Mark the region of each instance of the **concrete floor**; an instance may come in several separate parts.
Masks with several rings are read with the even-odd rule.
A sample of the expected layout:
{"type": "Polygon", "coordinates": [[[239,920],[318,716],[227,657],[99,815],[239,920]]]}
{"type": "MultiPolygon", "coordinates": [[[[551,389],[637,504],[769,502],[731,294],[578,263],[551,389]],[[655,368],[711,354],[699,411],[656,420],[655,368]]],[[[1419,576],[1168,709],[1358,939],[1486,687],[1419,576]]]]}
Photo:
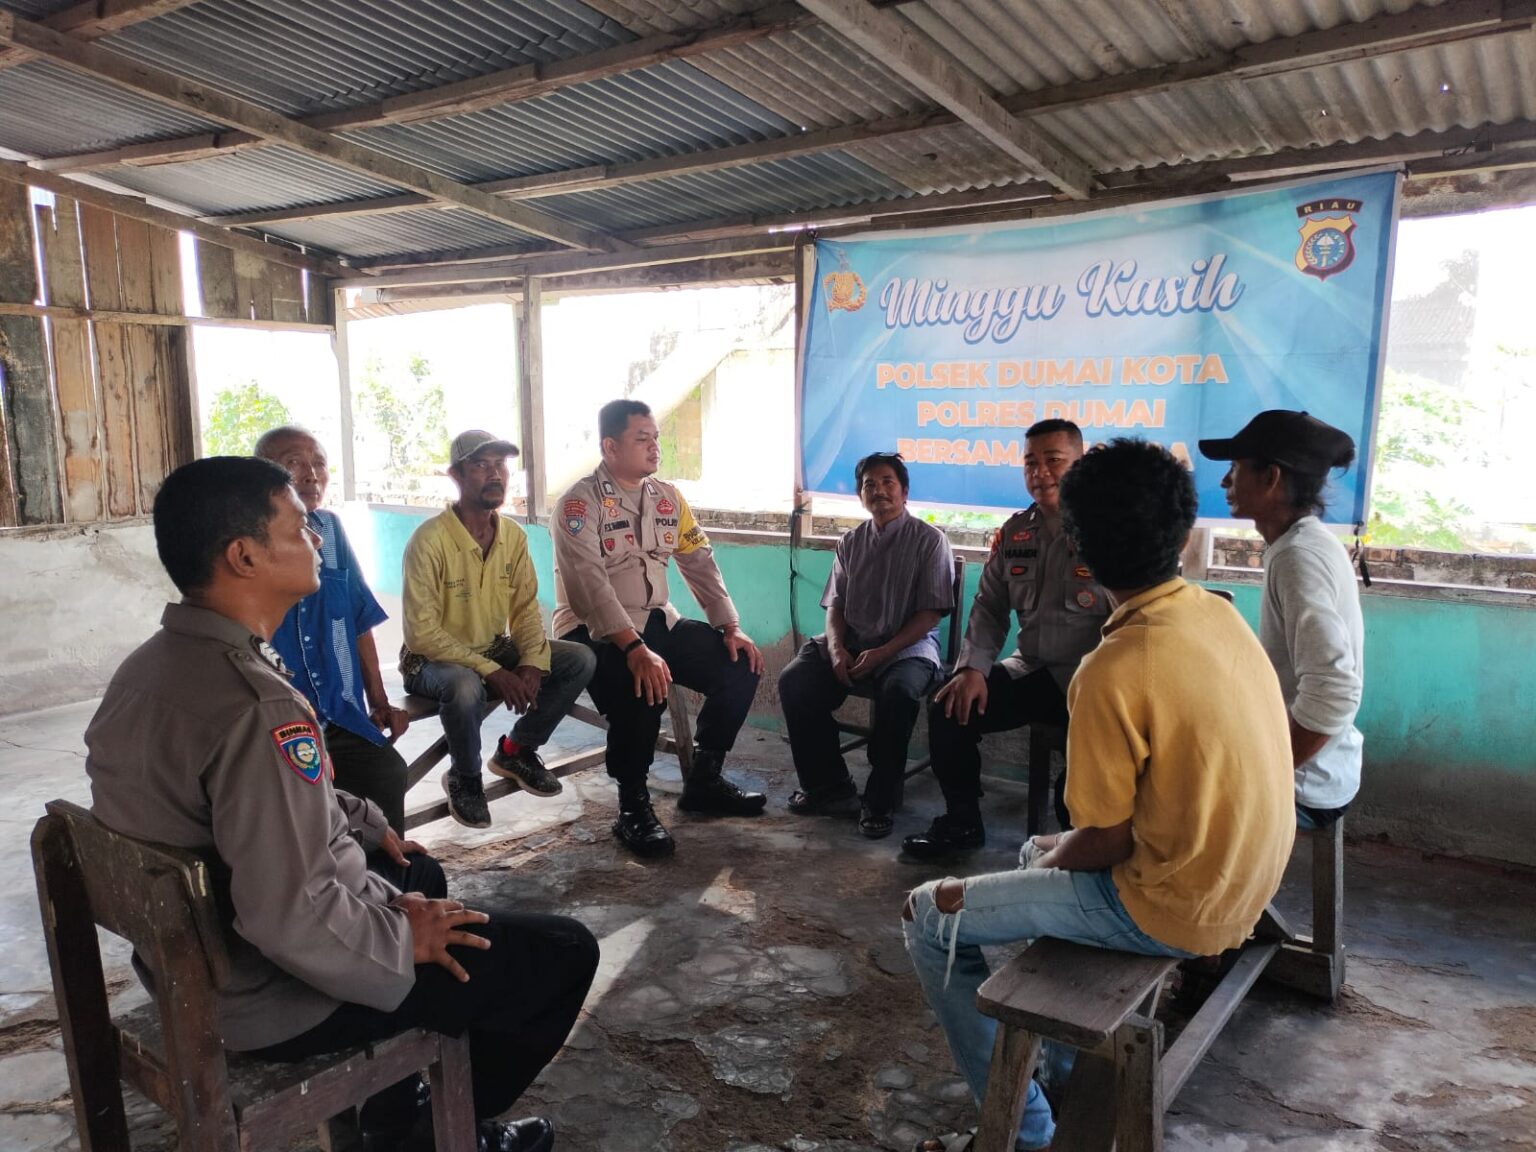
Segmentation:
{"type": "MultiPolygon", "coordinates": [[[[418,834],[445,862],[456,892],[473,905],[565,911],[585,921],[603,942],[600,977],[569,1046],[522,1103],[556,1118],[562,1148],[615,1150],[906,1149],[921,1135],[974,1123],[971,1104],[909,970],[896,923],[901,893],[941,870],[896,862],[898,837],[926,823],[939,804],[930,774],[914,780],[893,840],[864,842],[850,820],[793,818],[782,809],[792,776],[786,749],[773,734],[747,730],[732,770],[772,796],[769,814],[755,821],[720,821],[676,815],[666,797],[657,805],[679,840],[675,859],[645,865],[623,854],[609,834],[615,794],[600,769],[569,778],[561,798],[509,797],[493,804],[494,828],[477,834],[443,821],[418,834]]],[[[1352,844],[1347,855],[1348,991],[1333,1009],[1263,984],[1251,995],[1168,1113],[1167,1147],[1174,1150],[1536,1150],[1536,877],[1421,856],[1378,844],[1352,844]]],[[[0,1150],[73,1148],[74,1128],[30,870],[27,836],[46,798],[88,799],[80,738],[93,704],[0,720],[0,859],[17,881],[0,891],[0,1150]]],[[[974,872],[1010,866],[1023,823],[1023,792],[1005,784],[989,795],[993,845],[968,862],[974,872]]],[[[162,1117],[142,1101],[132,1107],[136,1148],[175,1147],[162,1117]]],[[[143,999],[119,944],[106,954],[118,1005],[143,999]]],[[[1305,873],[1297,872],[1282,895],[1282,908],[1305,922],[1305,873]]],[[[559,733],[572,749],[594,743],[595,731],[569,722],[559,733]]],[[[677,792],[676,763],[658,762],[658,791],[677,792]]],[[[406,735],[407,754],[435,736],[431,722],[406,735]]]]}

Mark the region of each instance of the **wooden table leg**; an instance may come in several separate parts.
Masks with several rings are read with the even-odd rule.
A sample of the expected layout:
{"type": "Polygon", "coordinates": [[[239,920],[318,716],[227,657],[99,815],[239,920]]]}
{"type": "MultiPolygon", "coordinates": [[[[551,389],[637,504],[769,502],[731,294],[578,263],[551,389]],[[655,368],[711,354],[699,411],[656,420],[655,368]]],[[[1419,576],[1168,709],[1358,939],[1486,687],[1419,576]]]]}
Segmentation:
{"type": "Polygon", "coordinates": [[[1033,1033],[999,1023],[975,1148],[977,1152],[1013,1152],[1021,1114],[1040,1050],[1040,1038],[1033,1033]]]}

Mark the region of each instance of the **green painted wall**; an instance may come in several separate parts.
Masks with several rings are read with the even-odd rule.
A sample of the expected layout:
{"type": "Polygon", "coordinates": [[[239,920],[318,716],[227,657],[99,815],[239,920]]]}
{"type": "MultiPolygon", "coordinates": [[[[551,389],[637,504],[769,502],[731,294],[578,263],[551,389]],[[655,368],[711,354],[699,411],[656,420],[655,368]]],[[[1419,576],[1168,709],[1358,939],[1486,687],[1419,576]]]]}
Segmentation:
{"type": "MultiPolygon", "coordinates": [[[[1367,688],[1358,724],[1366,739],[1366,765],[1361,794],[1350,819],[1353,833],[1381,833],[1426,849],[1536,864],[1536,718],[1536,605],[1446,602],[1367,593],[1365,599],[1367,688]]],[[[790,549],[780,537],[761,544],[718,543],[715,554],[747,630],[768,653],[771,674],[791,657],[790,549]]],[[[399,594],[399,558],[410,532],[428,513],[375,508],[367,521],[371,538],[358,548],[377,588],[399,594]]],[[[802,636],[819,631],[822,617],[819,601],[832,561],[828,550],[801,550],[795,557],[794,601],[802,636]]],[[[546,528],[529,529],[530,546],[541,580],[541,602],[552,608],[552,547],[546,528]]],[[[1245,618],[1256,628],[1260,593],[1254,585],[1226,585],[1245,618]]],[[[674,603],[686,614],[701,615],[674,568],[670,585],[674,603]]],[[[776,698],[766,676],[759,724],[777,727],[776,698]]],[[[974,594],[981,566],[970,563],[966,573],[966,604],[974,594]]]]}

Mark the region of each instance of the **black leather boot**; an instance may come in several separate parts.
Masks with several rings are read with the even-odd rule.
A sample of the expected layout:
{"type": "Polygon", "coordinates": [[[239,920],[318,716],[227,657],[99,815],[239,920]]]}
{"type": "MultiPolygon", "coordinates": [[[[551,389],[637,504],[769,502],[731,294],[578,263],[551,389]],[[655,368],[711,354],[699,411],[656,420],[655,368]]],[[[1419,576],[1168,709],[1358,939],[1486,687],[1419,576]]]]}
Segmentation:
{"type": "Polygon", "coordinates": [[[695,748],[691,771],[678,801],[679,810],[699,813],[740,816],[752,816],[760,814],[766,805],[766,796],[762,793],[745,791],[722,776],[723,753],[695,748]]]}
{"type": "Polygon", "coordinates": [[[638,785],[620,785],[620,813],[613,826],[613,834],[638,856],[650,858],[672,855],[676,843],[657,817],[652,806],[647,788],[643,783],[638,785]]]}
{"type": "Polygon", "coordinates": [[[985,834],[979,813],[964,812],[959,814],[942,814],[936,817],[925,832],[908,835],[902,842],[902,849],[908,856],[918,859],[938,859],[983,847],[985,843],[985,834]]]}

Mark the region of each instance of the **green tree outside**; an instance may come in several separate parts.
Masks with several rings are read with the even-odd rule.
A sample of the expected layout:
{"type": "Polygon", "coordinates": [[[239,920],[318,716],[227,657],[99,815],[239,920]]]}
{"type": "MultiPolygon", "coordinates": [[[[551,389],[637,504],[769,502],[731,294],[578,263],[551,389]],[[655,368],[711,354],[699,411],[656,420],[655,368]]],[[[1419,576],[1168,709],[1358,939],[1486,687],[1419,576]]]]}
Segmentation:
{"type": "Polygon", "coordinates": [[[289,411],[282,401],[262,389],[255,380],[248,380],[241,384],[222,389],[214,398],[204,432],[204,450],[208,456],[230,455],[244,456],[252,453],[257,438],[270,429],[293,422],[289,411]]]}
{"type": "Polygon", "coordinates": [[[445,413],[445,400],[441,382],[432,381],[430,363],[418,353],[409,355],[404,370],[389,372],[380,357],[372,357],[364,367],[358,399],[360,417],[381,435],[387,448],[384,472],[391,486],[409,492],[419,490],[421,476],[440,470],[447,465],[449,445],[445,413]]]}

